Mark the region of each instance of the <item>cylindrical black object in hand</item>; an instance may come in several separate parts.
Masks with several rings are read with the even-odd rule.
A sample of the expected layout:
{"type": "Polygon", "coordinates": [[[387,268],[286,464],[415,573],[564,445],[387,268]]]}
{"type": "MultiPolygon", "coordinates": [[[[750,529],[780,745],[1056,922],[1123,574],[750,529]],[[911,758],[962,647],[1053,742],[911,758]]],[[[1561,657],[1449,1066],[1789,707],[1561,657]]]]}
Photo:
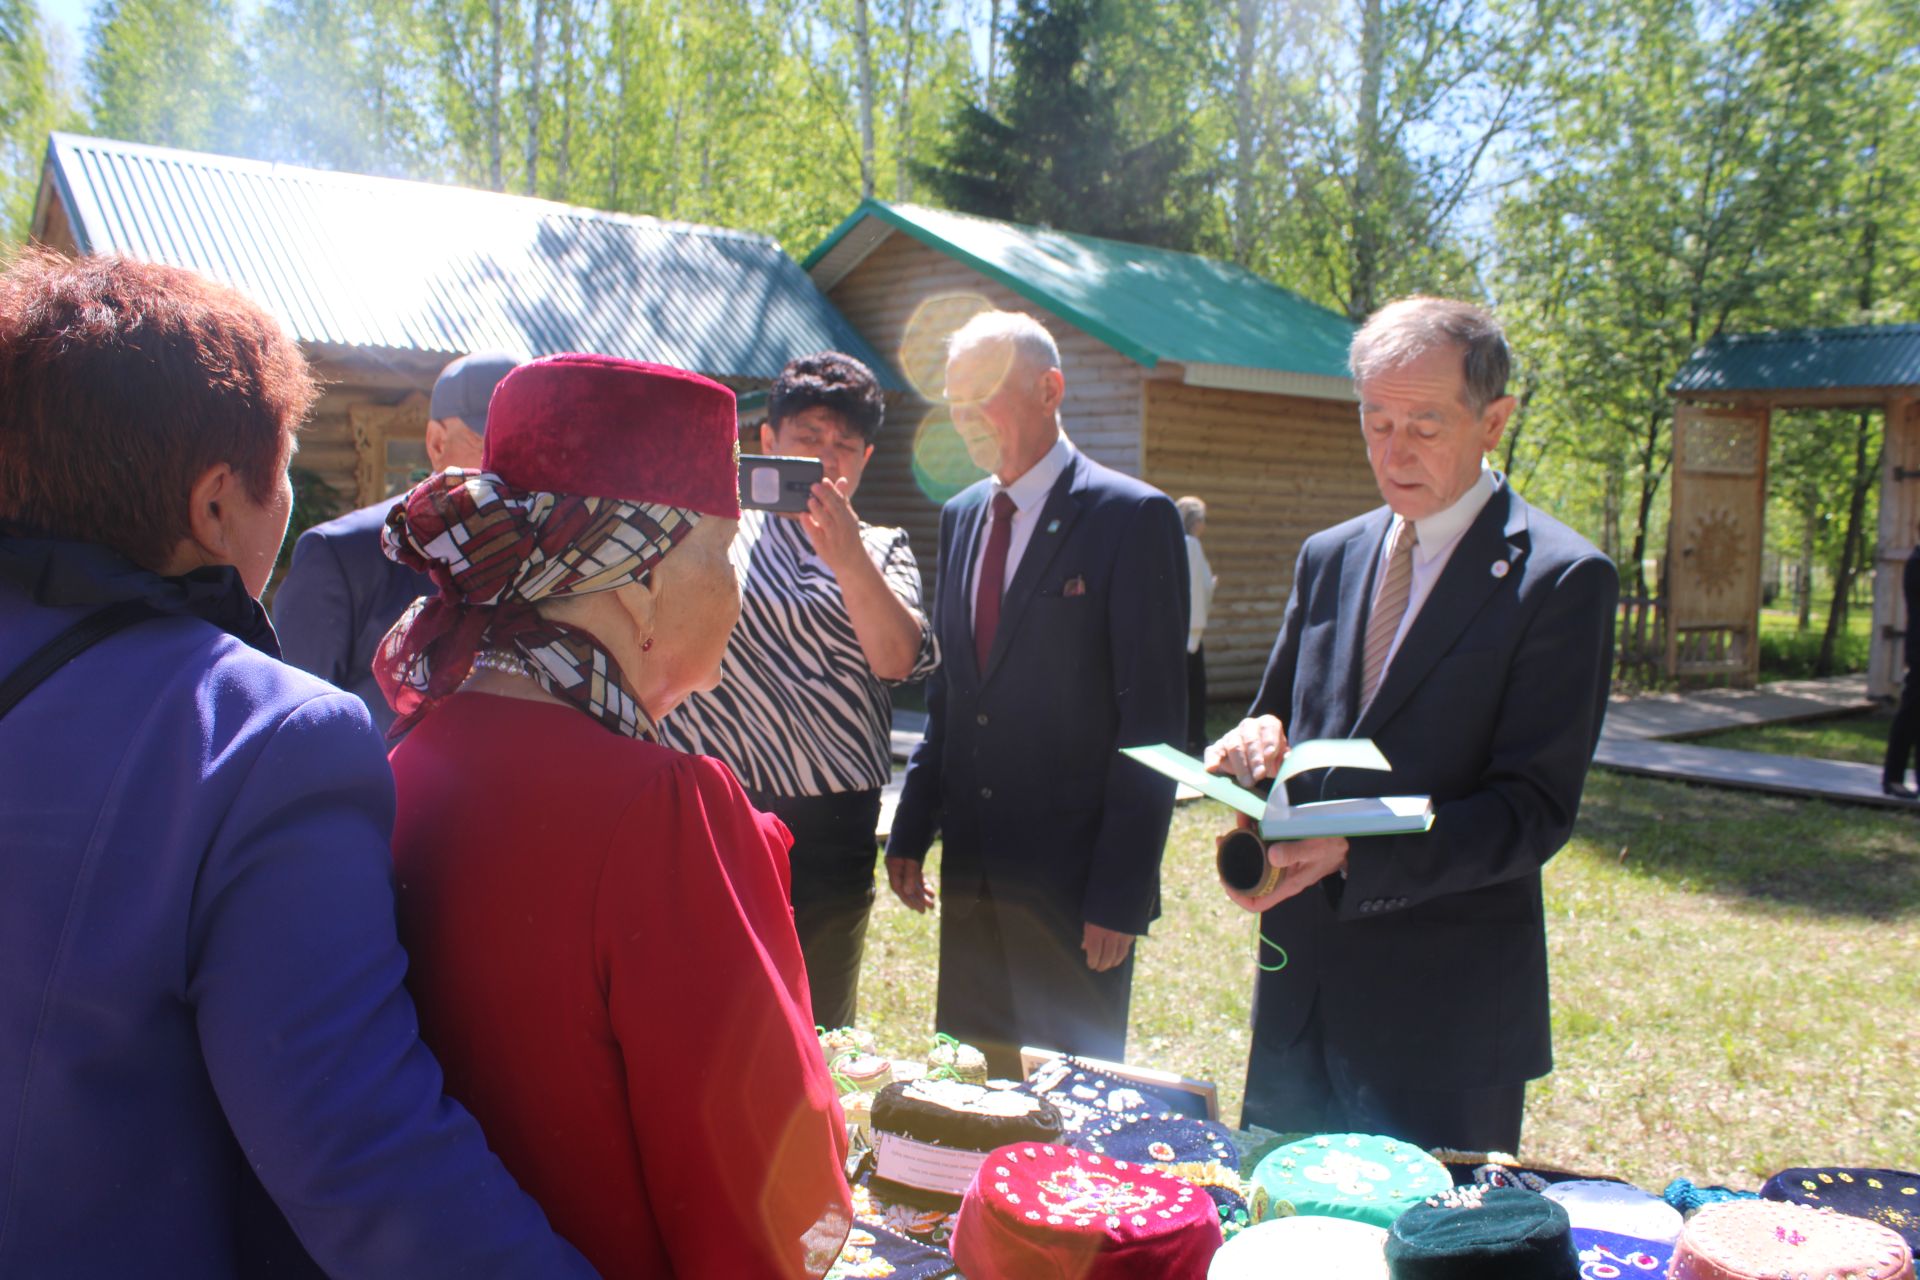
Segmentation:
{"type": "Polygon", "coordinates": [[[1216,865],[1219,878],[1227,887],[1252,897],[1259,897],[1278,887],[1285,875],[1285,868],[1273,865],[1268,859],[1266,846],[1255,832],[1242,828],[1233,831],[1220,838],[1217,848],[1216,865]]]}

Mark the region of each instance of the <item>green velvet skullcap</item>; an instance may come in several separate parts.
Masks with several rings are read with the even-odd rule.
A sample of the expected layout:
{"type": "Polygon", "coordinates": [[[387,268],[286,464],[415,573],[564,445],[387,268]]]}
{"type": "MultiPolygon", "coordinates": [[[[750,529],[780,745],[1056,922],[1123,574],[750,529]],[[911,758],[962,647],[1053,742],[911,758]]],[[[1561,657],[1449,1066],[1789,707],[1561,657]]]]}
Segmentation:
{"type": "Polygon", "coordinates": [[[1448,1191],[1406,1211],[1391,1226],[1385,1252],[1391,1280],[1578,1280],[1580,1270],[1567,1211],[1537,1193],[1518,1189],[1466,1187],[1448,1191]]]}

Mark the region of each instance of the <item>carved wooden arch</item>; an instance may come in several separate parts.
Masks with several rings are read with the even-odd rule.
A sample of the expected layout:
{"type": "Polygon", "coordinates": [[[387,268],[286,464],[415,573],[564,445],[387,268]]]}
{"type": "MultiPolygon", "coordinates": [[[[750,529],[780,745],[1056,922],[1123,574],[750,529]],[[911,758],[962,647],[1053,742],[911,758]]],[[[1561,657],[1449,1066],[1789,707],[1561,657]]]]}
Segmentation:
{"type": "Polygon", "coordinates": [[[415,391],[394,406],[366,403],[352,405],[348,412],[355,452],[355,486],[357,507],[369,505],[404,489],[425,466],[424,436],[429,403],[428,396],[415,391]]]}
{"type": "Polygon", "coordinates": [[[1667,571],[1667,676],[1685,679],[1722,679],[1748,687],[1758,682],[1759,584],[1764,525],[1770,410],[1765,407],[1729,407],[1683,404],[1676,406],[1667,571]]]}

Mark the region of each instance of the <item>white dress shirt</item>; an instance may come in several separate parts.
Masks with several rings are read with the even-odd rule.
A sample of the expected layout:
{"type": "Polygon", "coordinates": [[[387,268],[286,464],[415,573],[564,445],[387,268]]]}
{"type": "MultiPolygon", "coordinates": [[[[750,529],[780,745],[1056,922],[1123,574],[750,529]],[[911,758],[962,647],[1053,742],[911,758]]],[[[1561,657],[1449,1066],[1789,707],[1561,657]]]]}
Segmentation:
{"type": "Polygon", "coordinates": [[[1025,550],[1030,542],[1048,494],[1071,460],[1074,450],[1066,435],[1062,432],[1048,452],[1030,469],[1010,485],[1002,485],[997,478],[993,480],[982,520],[977,531],[968,580],[969,621],[971,626],[978,597],[977,584],[993,522],[992,497],[1005,490],[1016,506],[1010,527],[1010,537],[1001,594],[1013,579],[1025,550]]]}
{"type": "MultiPolygon", "coordinates": [[[[1435,515],[1413,522],[1415,538],[1407,609],[1399,624],[1379,677],[1383,683],[1397,651],[1463,535],[1497,490],[1500,479],[1483,460],[1479,477],[1456,502],[1435,515]]],[[[1384,559],[1404,518],[1396,515],[1390,523],[1379,554],[1382,562],[1375,578],[1377,584],[1385,570],[1384,559]]]]}
{"type": "Polygon", "coordinates": [[[1188,533],[1185,538],[1190,578],[1190,623],[1187,652],[1192,655],[1199,650],[1208,621],[1211,603],[1217,583],[1199,538],[1188,533]]]}

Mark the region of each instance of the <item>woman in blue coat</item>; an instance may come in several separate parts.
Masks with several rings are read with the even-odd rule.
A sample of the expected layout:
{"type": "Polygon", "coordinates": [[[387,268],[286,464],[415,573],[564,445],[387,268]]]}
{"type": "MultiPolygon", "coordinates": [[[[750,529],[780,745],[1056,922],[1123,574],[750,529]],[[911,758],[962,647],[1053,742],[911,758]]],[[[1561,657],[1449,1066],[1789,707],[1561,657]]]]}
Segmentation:
{"type": "Polygon", "coordinates": [[[592,1273],[504,1172],[469,1115],[442,1096],[440,1070],[419,1040],[394,927],[389,848],[394,792],[381,744],[360,701],[283,664],[259,600],[289,521],[292,438],[316,391],[300,353],[271,318],[237,293],[182,270],[109,258],[75,260],[28,252],[0,278],[0,1276],[225,1277],[323,1270],[339,1276],[578,1276],[592,1273]]]}

